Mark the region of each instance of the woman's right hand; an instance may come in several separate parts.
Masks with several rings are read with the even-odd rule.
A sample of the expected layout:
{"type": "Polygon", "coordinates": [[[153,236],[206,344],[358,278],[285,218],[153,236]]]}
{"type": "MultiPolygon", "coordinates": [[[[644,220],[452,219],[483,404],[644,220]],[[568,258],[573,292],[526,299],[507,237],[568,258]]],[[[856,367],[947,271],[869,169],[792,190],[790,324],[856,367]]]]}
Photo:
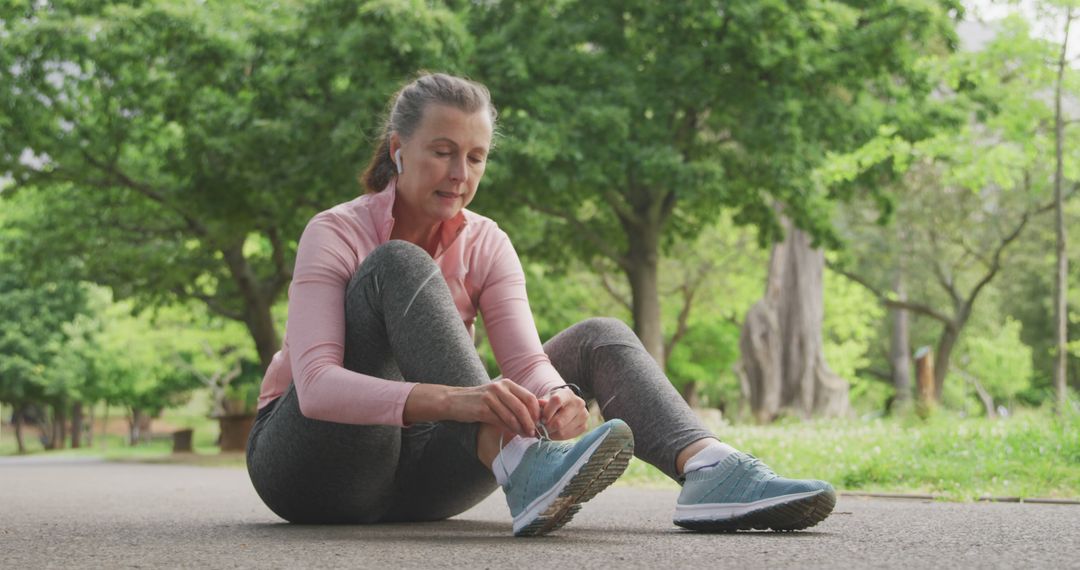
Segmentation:
{"type": "Polygon", "coordinates": [[[502,379],[476,387],[462,388],[431,384],[419,384],[414,388],[406,402],[404,417],[406,422],[449,420],[470,423],[478,422],[494,425],[508,432],[530,437],[536,436],[536,424],[540,416],[540,406],[536,395],[509,379],[502,379]]]}

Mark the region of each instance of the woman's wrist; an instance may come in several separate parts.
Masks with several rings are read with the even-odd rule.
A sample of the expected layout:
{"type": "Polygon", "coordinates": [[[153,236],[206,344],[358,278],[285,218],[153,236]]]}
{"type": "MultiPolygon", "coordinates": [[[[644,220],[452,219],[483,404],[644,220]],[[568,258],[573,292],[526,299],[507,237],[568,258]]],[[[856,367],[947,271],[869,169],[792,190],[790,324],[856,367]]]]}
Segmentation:
{"type": "Polygon", "coordinates": [[[449,419],[449,393],[453,388],[448,386],[435,384],[417,384],[410,393],[405,403],[403,419],[406,424],[430,421],[437,421],[449,419]]]}

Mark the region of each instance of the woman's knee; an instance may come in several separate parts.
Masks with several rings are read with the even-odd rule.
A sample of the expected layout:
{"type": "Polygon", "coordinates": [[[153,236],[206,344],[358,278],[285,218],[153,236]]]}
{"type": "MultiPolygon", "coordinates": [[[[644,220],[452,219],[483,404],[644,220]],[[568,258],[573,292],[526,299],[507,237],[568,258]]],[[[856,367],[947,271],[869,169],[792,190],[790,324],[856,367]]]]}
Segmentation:
{"type": "Polygon", "coordinates": [[[589,340],[595,343],[606,344],[627,344],[636,345],[640,344],[638,337],[628,325],[619,319],[608,317],[594,317],[582,321],[577,325],[589,340]]]}
{"type": "Polygon", "coordinates": [[[435,267],[434,260],[425,250],[410,242],[402,240],[390,240],[374,249],[364,260],[356,273],[364,272],[365,266],[376,265],[398,271],[416,268],[435,267]]]}
{"type": "Polygon", "coordinates": [[[420,247],[410,242],[402,240],[391,240],[373,249],[371,253],[366,256],[353,275],[347,288],[347,292],[351,292],[362,278],[377,272],[385,277],[381,279],[404,277],[410,275],[425,276],[438,269],[432,257],[420,247]]]}

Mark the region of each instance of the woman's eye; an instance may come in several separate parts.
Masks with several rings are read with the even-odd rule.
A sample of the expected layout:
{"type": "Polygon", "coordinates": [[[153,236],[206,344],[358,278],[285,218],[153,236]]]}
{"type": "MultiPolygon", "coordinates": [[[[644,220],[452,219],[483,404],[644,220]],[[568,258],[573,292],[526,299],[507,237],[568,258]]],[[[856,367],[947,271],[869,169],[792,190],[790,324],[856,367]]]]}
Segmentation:
{"type": "Polygon", "coordinates": [[[480,157],[470,156],[469,159],[471,163],[476,164],[480,164],[485,161],[484,160],[484,159],[480,157]]]}
{"type": "Polygon", "coordinates": [[[437,150],[436,152],[435,150],[435,154],[440,157],[446,157],[450,156],[451,153],[448,151],[441,151],[437,150]]]}

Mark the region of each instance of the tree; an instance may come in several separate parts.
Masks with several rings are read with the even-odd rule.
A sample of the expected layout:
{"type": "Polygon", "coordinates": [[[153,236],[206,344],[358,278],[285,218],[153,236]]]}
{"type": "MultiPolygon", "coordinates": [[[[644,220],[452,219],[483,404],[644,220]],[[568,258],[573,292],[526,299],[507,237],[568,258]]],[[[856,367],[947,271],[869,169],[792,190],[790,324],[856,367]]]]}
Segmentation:
{"type": "MultiPolygon", "coordinates": [[[[11,256],[6,250],[0,250],[0,401],[13,404],[18,450],[25,453],[21,421],[32,404],[51,404],[54,420],[46,430],[49,446],[63,445],[62,429],[65,407],[70,387],[65,378],[50,374],[56,362],[65,356],[70,331],[63,326],[87,311],[85,288],[80,283],[58,279],[36,281],[24,262],[11,256]]],[[[0,243],[9,244],[25,237],[0,226],[0,243]]]]}
{"type": "Polygon", "coordinates": [[[760,422],[769,422],[776,418],[782,409],[793,409],[806,419],[812,415],[843,416],[848,412],[848,383],[831,370],[825,360],[822,327],[824,314],[823,277],[825,259],[823,250],[812,247],[810,236],[785,219],[786,239],[773,246],[764,297],[748,311],[740,339],[740,379],[754,416],[760,422]]]}
{"type": "Polygon", "coordinates": [[[1080,10],[1068,4],[1064,9],[1062,37],[1053,87],[1054,91],[1054,128],[1055,166],[1053,182],[1056,242],[1055,246],[1056,264],[1054,296],[1055,330],[1055,352],[1054,385],[1056,393],[1056,409],[1060,415],[1066,411],[1068,339],[1068,271],[1067,236],[1064,211],[1065,173],[1065,158],[1064,153],[1066,124],[1080,119],[1067,117],[1063,107],[1065,92],[1070,86],[1075,88],[1070,92],[1076,93],[1075,87],[1080,86],[1074,76],[1068,52],[1071,26],[1080,15],[1080,10]]]}
{"type": "Polygon", "coordinates": [[[169,304],[177,300],[199,300],[219,315],[245,323],[264,368],[281,344],[270,308],[289,284],[296,240],[310,215],[357,194],[353,178],[370,146],[365,128],[376,124],[391,91],[402,78],[424,66],[453,69],[471,44],[456,16],[438,4],[388,1],[265,2],[253,0],[225,5],[192,1],[7,3],[0,10],[0,128],[0,172],[10,175],[14,186],[3,193],[32,191],[39,197],[39,213],[25,226],[37,239],[18,255],[28,260],[81,259],[80,277],[112,287],[120,297],[136,296],[145,304],[169,304]]]}
{"type": "Polygon", "coordinates": [[[1047,102],[1053,75],[1047,62],[1052,61],[1057,49],[1046,41],[1032,37],[1029,23],[1017,15],[997,23],[994,38],[979,51],[956,54],[940,63],[939,79],[943,98],[970,116],[966,127],[951,133],[946,131],[905,152],[916,157],[915,166],[900,184],[908,198],[900,206],[896,224],[904,229],[904,239],[900,246],[866,220],[849,222],[854,226],[862,224],[866,231],[855,231],[861,252],[853,252],[858,267],[838,265],[837,270],[868,287],[887,308],[903,309],[941,323],[935,354],[935,397],[941,397],[950,362],[950,356],[974,310],[974,303],[1006,265],[1007,251],[1014,246],[1035,216],[1054,208],[1049,198],[1054,177],[1045,167],[1044,157],[1057,145],[1051,128],[1056,117],[1047,102]],[[921,298],[902,299],[886,292],[886,273],[882,273],[880,261],[886,259],[922,283],[933,283],[941,292],[921,291],[921,298]]]}
{"type": "Polygon", "coordinates": [[[724,207],[736,210],[735,221],[757,225],[762,242],[772,242],[782,233],[771,205],[780,200],[798,227],[828,237],[828,220],[824,213],[830,192],[810,185],[807,176],[829,150],[849,150],[875,135],[877,118],[857,110],[864,99],[912,76],[914,63],[925,47],[946,43],[949,31],[945,5],[888,2],[867,6],[855,3],[739,3],[721,6],[703,0],[680,4],[680,9],[652,2],[490,2],[474,9],[470,22],[479,37],[475,63],[501,106],[506,139],[490,171],[489,190],[477,199],[487,208],[507,210],[518,204],[546,215],[545,258],[607,259],[624,273],[629,284],[634,327],[647,349],[662,363],[664,359],[658,268],[664,247],[692,236],[724,207]]]}

